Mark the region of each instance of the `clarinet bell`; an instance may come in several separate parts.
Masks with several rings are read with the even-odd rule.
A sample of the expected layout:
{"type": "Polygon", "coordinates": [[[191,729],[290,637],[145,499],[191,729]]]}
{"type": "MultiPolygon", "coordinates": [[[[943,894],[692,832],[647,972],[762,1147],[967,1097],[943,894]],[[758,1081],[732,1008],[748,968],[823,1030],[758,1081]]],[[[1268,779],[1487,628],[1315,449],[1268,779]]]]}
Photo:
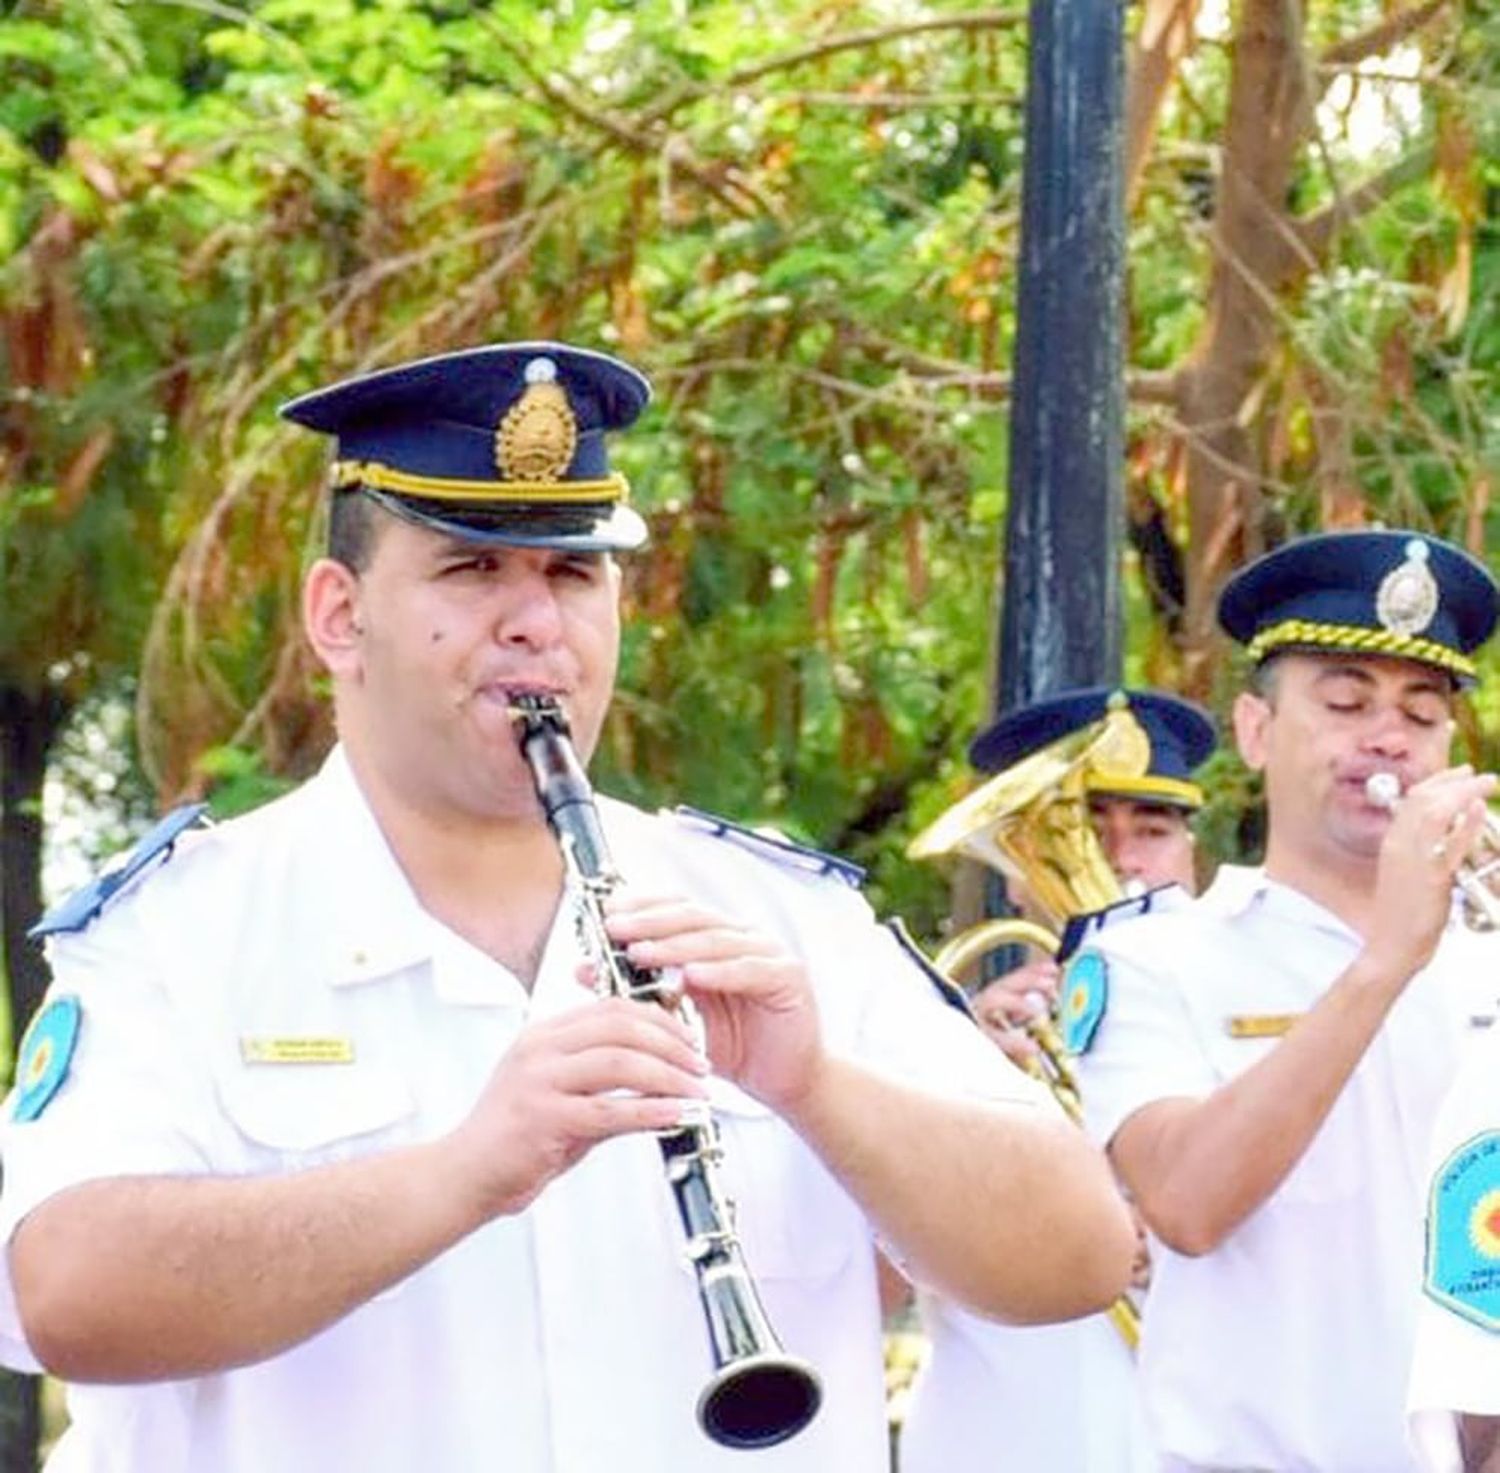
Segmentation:
{"type": "Polygon", "coordinates": [[[704,1275],[701,1297],[717,1369],[702,1391],[697,1404],[698,1420],[707,1437],[724,1447],[750,1449],[773,1446],[796,1435],[814,1418],[822,1402],[822,1387],[816,1372],[805,1362],[784,1352],[770,1327],[752,1282],[739,1265],[722,1264],[704,1275]]]}
{"type": "Polygon", "coordinates": [[[774,1446],[796,1435],[814,1419],[822,1401],[820,1380],[807,1364],[786,1355],[760,1354],[724,1366],[711,1378],[700,1395],[697,1411],[700,1424],[713,1442],[729,1448],[754,1449],[774,1446]]]}

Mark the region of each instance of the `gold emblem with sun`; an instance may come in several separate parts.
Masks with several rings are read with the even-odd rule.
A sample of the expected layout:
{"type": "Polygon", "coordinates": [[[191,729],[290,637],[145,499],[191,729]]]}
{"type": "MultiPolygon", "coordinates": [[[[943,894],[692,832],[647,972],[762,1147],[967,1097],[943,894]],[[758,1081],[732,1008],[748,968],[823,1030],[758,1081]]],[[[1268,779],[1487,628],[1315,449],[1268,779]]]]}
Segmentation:
{"type": "Polygon", "coordinates": [[[45,1077],[51,1064],[54,1052],[51,1038],[41,1038],[35,1047],[25,1065],[23,1086],[35,1085],[45,1077]]]}
{"type": "Polygon", "coordinates": [[[505,415],[495,433],[495,458],[498,471],[508,480],[544,484],[556,482],[571,463],[577,447],[578,424],[564,387],[558,382],[557,364],[547,357],[530,359],[524,370],[525,390],[505,415]]]}
{"type": "Polygon", "coordinates": [[[1500,1188],[1495,1188],[1484,1193],[1475,1204],[1470,1216],[1469,1237],[1476,1251],[1487,1259],[1500,1260],[1500,1188]]]}

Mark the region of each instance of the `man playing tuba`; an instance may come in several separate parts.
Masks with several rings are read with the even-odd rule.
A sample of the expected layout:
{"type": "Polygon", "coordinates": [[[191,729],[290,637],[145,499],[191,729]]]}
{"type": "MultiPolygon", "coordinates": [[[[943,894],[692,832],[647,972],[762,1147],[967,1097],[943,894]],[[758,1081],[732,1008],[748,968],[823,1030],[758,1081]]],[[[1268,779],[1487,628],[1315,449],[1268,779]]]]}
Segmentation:
{"type": "MultiPolygon", "coordinates": [[[[1137,893],[1175,884],[1191,895],[1198,890],[1195,841],[1191,819],[1204,800],[1201,788],[1189,779],[1216,745],[1213,722],[1200,708],[1177,697],[1149,689],[1119,692],[1150,741],[1149,765],[1145,773],[1090,773],[1084,780],[1090,823],[1104,861],[1124,893],[1137,893]]],[[[982,772],[1001,773],[1054,742],[1103,720],[1116,688],[1100,686],[1061,693],[1007,714],[978,735],[969,747],[970,762],[982,772]]],[[[985,985],[972,999],[978,1019],[1007,1055],[1026,1065],[1037,1048],[1024,1027],[1042,1008],[1055,1009],[1061,970],[1052,956],[1031,959],[985,985]]]]}
{"type": "MultiPolygon", "coordinates": [[[[1062,693],[1007,714],[970,744],[970,759],[1007,793],[1007,776],[1032,770],[1068,744],[1097,749],[1090,736],[1113,711],[1129,716],[1150,743],[1143,771],[1083,758],[1083,767],[1025,801],[1019,815],[1026,832],[1005,838],[1004,866],[1015,890],[1028,888],[1023,854],[1036,856],[1030,870],[1046,900],[1038,907],[1053,923],[1067,918],[1060,911],[1098,903],[1115,890],[1179,886],[1190,895],[1196,888],[1192,815],[1202,803],[1202,791],[1190,776],[1212,751],[1216,735],[1210,718],[1196,706],[1160,692],[1099,687],[1062,693]],[[1088,819],[1079,834],[1069,833],[1076,815],[1065,811],[1079,802],[1088,819]],[[1065,871],[1072,885],[1049,885],[1065,871]],[[1063,793],[1081,779],[1080,794],[1063,793]]],[[[1132,1354],[1117,1325],[1105,1315],[1035,1331],[983,1321],[938,1295],[922,1294],[919,1307],[931,1348],[903,1423],[900,1460],[903,1473],[983,1473],[1000,1466],[1017,1473],[1147,1473],[1155,1465],[1137,1398],[1132,1354]]],[[[1037,1065],[1037,1045],[1027,1027],[1056,1008],[1059,967],[1049,955],[1028,962],[983,987],[972,1000],[982,1025],[1003,1050],[1022,1065],[1037,1065]]]]}

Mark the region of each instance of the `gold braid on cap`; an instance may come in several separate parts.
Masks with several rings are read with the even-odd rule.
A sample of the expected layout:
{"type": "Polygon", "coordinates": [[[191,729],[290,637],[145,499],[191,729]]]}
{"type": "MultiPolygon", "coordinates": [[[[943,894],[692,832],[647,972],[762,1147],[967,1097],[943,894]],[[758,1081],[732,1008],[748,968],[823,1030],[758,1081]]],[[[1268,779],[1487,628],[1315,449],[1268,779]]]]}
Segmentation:
{"type": "Polygon", "coordinates": [[[1360,654],[1383,655],[1425,663],[1465,678],[1474,678],[1477,669],[1470,659],[1441,643],[1389,630],[1290,619],[1266,628],[1256,635],[1246,647],[1251,661],[1259,662],[1278,649],[1298,646],[1360,654]]]}
{"type": "Polygon", "coordinates": [[[330,469],[330,486],[334,491],[360,485],[404,495],[442,501],[497,503],[591,503],[628,501],[629,485],[624,476],[616,472],[603,479],[580,481],[485,481],[434,477],[410,473],[373,461],[336,461],[330,469]]]}
{"type": "Polygon", "coordinates": [[[1197,809],[1203,805],[1203,791],[1198,785],[1186,780],[1150,774],[1135,777],[1103,774],[1091,774],[1085,777],[1085,790],[1101,797],[1117,796],[1148,803],[1155,802],[1186,808],[1197,809]]]}

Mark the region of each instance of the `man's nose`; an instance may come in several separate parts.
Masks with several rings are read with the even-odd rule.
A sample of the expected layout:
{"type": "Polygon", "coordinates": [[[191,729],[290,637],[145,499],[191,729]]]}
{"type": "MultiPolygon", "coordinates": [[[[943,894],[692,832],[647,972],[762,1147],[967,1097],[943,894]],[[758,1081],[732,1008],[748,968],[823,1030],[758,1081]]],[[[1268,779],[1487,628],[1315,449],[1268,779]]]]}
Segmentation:
{"type": "Polygon", "coordinates": [[[1130,877],[1127,867],[1130,857],[1130,846],[1123,835],[1116,830],[1113,825],[1107,823],[1098,826],[1098,835],[1105,858],[1112,870],[1122,879],[1130,877]]]}
{"type": "Polygon", "coordinates": [[[1372,712],[1362,736],[1361,743],[1365,750],[1385,756],[1403,755],[1410,749],[1410,735],[1404,715],[1399,707],[1394,704],[1377,706],[1372,712]]]}
{"type": "Polygon", "coordinates": [[[562,619],[555,587],[544,571],[528,569],[507,581],[496,620],[496,636],[500,643],[520,645],[534,649],[550,648],[560,641],[562,634],[562,619]]]}

